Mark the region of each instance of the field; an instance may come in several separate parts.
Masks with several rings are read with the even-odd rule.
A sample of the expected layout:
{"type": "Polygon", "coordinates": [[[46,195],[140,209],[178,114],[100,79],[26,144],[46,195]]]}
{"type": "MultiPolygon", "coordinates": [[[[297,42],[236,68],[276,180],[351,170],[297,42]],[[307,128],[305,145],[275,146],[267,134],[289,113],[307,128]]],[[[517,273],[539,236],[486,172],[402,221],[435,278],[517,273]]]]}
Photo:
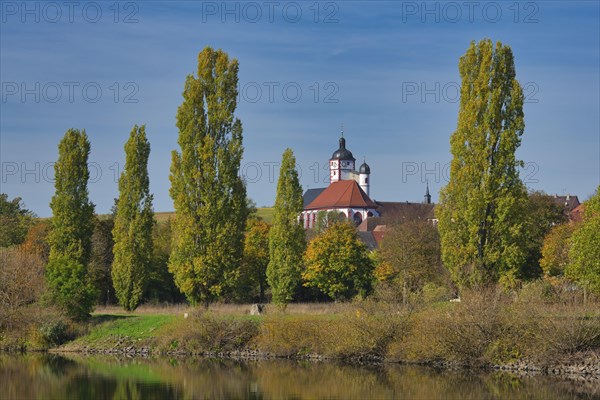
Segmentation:
{"type": "MultiPolygon", "coordinates": [[[[257,215],[267,222],[271,224],[273,217],[274,208],[270,207],[265,208],[257,208],[257,215]]],[[[174,216],[174,212],[155,212],[155,217],[158,223],[165,221],[174,216]]]]}

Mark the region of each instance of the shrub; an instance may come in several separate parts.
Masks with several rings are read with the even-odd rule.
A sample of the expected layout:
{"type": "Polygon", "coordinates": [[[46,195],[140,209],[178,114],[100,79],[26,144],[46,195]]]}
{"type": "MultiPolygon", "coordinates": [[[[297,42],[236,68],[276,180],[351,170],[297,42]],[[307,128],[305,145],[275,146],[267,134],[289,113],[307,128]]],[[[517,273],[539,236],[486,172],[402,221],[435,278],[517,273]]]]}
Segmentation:
{"type": "Polygon", "coordinates": [[[88,318],[93,306],[96,295],[94,287],[89,283],[86,273],[86,268],[80,263],[65,256],[58,256],[50,261],[47,265],[48,284],[52,289],[52,298],[55,303],[63,309],[67,316],[76,320],[83,320],[88,318]]]}
{"type": "Polygon", "coordinates": [[[39,331],[44,342],[50,346],[57,346],[62,344],[72,338],[72,334],[70,331],[69,325],[62,319],[58,319],[58,320],[47,322],[43,324],[39,327],[39,331]]]}
{"type": "Polygon", "coordinates": [[[24,250],[22,247],[0,248],[0,332],[6,329],[10,330],[18,328],[20,321],[24,319],[23,310],[26,307],[38,301],[45,289],[45,283],[43,265],[42,261],[39,256],[24,250]]]}
{"type": "Polygon", "coordinates": [[[258,334],[258,325],[256,321],[236,318],[217,317],[208,313],[203,313],[193,312],[189,318],[177,324],[176,328],[168,335],[169,339],[168,343],[162,345],[168,351],[176,350],[196,353],[215,352],[226,352],[244,349],[249,346],[250,342],[258,334]]]}

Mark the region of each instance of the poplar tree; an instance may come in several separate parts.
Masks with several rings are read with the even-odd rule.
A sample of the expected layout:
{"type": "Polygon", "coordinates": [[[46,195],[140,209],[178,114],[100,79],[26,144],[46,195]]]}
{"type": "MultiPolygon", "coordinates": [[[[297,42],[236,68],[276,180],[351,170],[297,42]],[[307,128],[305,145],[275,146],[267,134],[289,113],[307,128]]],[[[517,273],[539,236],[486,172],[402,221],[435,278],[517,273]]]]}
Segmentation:
{"type": "Polygon", "coordinates": [[[126,160],[124,170],[119,179],[119,194],[113,231],[114,245],[113,250],[114,258],[111,276],[118,302],[125,310],[132,311],[140,304],[148,280],[153,250],[152,228],[154,224],[154,215],[152,205],[153,197],[150,193],[147,165],[150,152],[150,145],[147,139],[144,124],[140,127],[135,125],[125,146],[126,160]]]}
{"type": "Polygon", "coordinates": [[[518,271],[526,257],[523,241],[523,207],[527,200],[526,189],[519,176],[518,168],[523,162],[516,159],[515,153],[520,144],[524,129],[523,94],[521,86],[516,79],[513,55],[510,47],[484,39],[478,43],[472,42],[465,55],[460,59],[459,68],[462,81],[460,104],[457,128],[450,140],[452,157],[449,184],[440,192],[440,206],[436,209],[439,220],[443,261],[457,283],[462,286],[483,285],[499,281],[510,286],[518,277],[518,271]]]}
{"type": "Polygon", "coordinates": [[[69,316],[76,319],[85,319],[92,310],[95,292],[88,279],[87,269],[91,254],[91,241],[94,228],[94,205],[89,201],[87,184],[89,177],[88,162],[90,144],[84,130],[69,129],[59,144],[59,157],[55,165],[55,192],[50,204],[53,214],[51,231],[49,236],[50,248],[49,262],[47,266],[48,281],[53,300],[64,309],[69,316]]]}
{"type": "Polygon", "coordinates": [[[242,140],[242,124],[234,115],[238,91],[238,63],[236,59],[230,60],[225,52],[207,47],[198,55],[198,76],[188,75],[183,94],[184,100],[177,112],[178,140],[181,152],[173,151],[170,180],[171,184],[170,194],[174,201],[176,215],[173,225],[173,237],[172,250],[169,261],[169,270],[173,273],[176,284],[192,303],[202,302],[206,305],[228,291],[235,283],[242,255],[244,235],[247,213],[245,184],[238,174],[243,153],[242,140]]]}
{"type": "Polygon", "coordinates": [[[284,151],[278,181],[273,221],[269,236],[269,263],[267,269],[267,281],[272,291],[272,301],[277,304],[284,305],[293,300],[294,293],[300,284],[303,264],[303,255],[306,245],[305,233],[302,225],[298,220],[303,208],[302,189],[300,185],[294,156],[292,150],[288,148],[284,151]]]}

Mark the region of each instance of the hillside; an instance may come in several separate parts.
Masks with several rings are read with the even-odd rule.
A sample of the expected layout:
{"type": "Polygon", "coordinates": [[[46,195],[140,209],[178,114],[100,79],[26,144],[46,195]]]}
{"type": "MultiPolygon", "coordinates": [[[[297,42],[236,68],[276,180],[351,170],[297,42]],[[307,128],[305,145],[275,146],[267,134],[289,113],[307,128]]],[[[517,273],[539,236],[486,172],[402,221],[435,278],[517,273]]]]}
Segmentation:
{"type": "MultiPolygon", "coordinates": [[[[257,208],[257,214],[264,220],[269,223],[273,222],[272,221],[274,208],[273,210],[272,206],[267,208],[257,208]]],[[[165,221],[174,216],[174,212],[156,212],[155,215],[157,222],[161,222],[165,221]]]]}

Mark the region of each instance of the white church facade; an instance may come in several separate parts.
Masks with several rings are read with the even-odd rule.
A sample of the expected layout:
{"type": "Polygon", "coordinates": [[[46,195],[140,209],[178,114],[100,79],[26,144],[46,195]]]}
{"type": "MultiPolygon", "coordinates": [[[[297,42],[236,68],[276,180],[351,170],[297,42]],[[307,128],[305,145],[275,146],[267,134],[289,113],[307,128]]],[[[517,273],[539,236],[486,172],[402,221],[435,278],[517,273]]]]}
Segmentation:
{"type": "Polygon", "coordinates": [[[334,152],[329,160],[329,170],[330,182],[328,187],[322,188],[308,189],[303,195],[304,205],[301,220],[305,229],[315,228],[319,212],[338,212],[342,217],[350,220],[364,232],[369,232],[374,230],[376,226],[382,226],[383,221],[380,217],[408,219],[412,218],[434,220],[431,198],[428,186],[423,203],[395,202],[377,202],[370,198],[371,168],[365,161],[356,170],[356,160],[350,150],[346,146],[346,140],[342,134],[339,141],[339,148],[334,152]]]}
{"type": "Polygon", "coordinates": [[[344,218],[352,220],[358,225],[368,218],[379,216],[378,205],[369,197],[370,187],[370,166],[365,162],[356,170],[356,160],[351,152],[346,147],[346,141],[343,135],[339,140],[339,147],[332,155],[329,161],[330,184],[327,188],[309,189],[304,196],[304,210],[302,214],[302,220],[306,229],[314,228],[318,212],[336,212],[342,214],[344,218]]]}

